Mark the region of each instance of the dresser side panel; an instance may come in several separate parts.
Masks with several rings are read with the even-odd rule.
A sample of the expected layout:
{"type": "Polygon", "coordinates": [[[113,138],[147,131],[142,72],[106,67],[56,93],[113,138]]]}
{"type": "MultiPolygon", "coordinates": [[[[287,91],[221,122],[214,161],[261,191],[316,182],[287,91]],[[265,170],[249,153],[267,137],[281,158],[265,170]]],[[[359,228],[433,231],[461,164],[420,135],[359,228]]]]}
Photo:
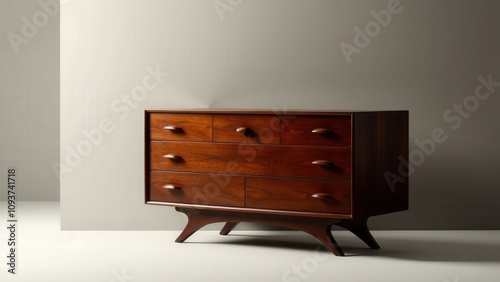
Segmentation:
{"type": "Polygon", "coordinates": [[[400,173],[401,160],[408,160],[408,111],[401,111],[397,112],[386,112],[354,113],[353,120],[353,217],[365,217],[399,211],[408,210],[408,178],[400,173]]]}

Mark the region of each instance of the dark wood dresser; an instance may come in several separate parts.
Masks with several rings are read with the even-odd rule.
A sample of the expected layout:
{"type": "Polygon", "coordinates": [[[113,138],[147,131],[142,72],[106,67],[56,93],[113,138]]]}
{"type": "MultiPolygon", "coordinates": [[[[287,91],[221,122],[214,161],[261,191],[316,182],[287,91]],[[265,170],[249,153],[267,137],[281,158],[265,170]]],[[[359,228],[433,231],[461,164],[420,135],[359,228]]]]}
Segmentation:
{"type": "Polygon", "coordinates": [[[188,216],[188,224],[175,242],[182,242],[203,226],[216,222],[227,222],[220,233],[225,236],[240,222],[252,222],[270,224],[304,231],[315,237],[337,256],[345,254],[331,235],[332,224],[348,229],[373,249],[380,248],[368,230],[367,221],[369,217],[408,209],[408,180],[391,183],[386,178],[387,173],[397,173],[401,158],[408,160],[408,111],[353,112],[349,111],[334,112],[203,110],[146,110],[145,115],[145,200],[147,204],[170,205],[188,216]]]}

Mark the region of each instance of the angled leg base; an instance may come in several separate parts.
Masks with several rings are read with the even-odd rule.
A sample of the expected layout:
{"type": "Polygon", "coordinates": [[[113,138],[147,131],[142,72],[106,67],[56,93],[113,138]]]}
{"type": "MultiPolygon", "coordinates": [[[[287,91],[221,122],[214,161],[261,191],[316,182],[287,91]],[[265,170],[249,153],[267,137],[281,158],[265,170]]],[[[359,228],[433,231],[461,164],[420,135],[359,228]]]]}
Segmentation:
{"type": "Polygon", "coordinates": [[[340,222],[335,224],[342,227],[350,231],[354,234],[364,242],[371,248],[374,249],[380,249],[380,247],[371,234],[368,228],[367,223],[367,219],[362,219],[364,220],[343,220],[340,222]]]}
{"type": "Polygon", "coordinates": [[[330,230],[333,224],[340,222],[340,220],[325,218],[297,217],[292,218],[288,216],[263,214],[256,214],[240,212],[230,212],[184,208],[176,207],[177,211],[184,213],[188,216],[188,223],[182,232],[176,240],[176,242],[183,242],[202,227],[211,223],[220,222],[227,222],[219,234],[227,235],[240,221],[269,224],[307,232],[318,240],[329,250],[337,256],[343,256],[344,254],[342,250],[333,237],[330,230]]]}
{"type": "Polygon", "coordinates": [[[224,226],[220,232],[220,235],[227,235],[240,223],[238,222],[227,222],[224,226]]]}
{"type": "Polygon", "coordinates": [[[379,249],[380,247],[371,234],[367,226],[367,219],[355,220],[345,220],[328,218],[308,217],[297,216],[293,217],[282,215],[258,214],[241,212],[210,210],[176,207],[176,210],[186,214],[188,218],[188,222],[184,229],[175,241],[178,242],[183,242],[198,230],[204,226],[212,223],[221,222],[227,222],[219,233],[222,235],[227,235],[241,222],[250,222],[274,225],[296,230],[300,230],[310,234],[323,244],[328,250],[338,256],[344,256],[344,253],[335,240],[331,232],[331,228],[334,224],[342,227],[350,231],[358,237],[372,249],[379,249]]]}

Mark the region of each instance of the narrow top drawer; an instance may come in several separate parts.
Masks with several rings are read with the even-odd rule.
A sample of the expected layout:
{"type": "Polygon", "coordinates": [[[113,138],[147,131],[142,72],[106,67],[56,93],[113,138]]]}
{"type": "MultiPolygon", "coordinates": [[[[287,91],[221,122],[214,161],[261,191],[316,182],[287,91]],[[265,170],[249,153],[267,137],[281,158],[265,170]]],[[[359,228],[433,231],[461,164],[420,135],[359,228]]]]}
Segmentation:
{"type": "Polygon", "coordinates": [[[294,145],[309,145],[332,146],[351,146],[351,116],[348,115],[344,116],[298,116],[288,117],[284,116],[282,123],[281,144],[294,145]]]}
{"type": "Polygon", "coordinates": [[[164,140],[175,141],[179,140],[188,141],[212,141],[212,114],[191,114],[177,113],[173,114],[165,113],[149,113],[149,140],[164,140]]]}
{"type": "Polygon", "coordinates": [[[213,142],[237,142],[265,144],[280,144],[280,118],[276,115],[253,115],[223,114],[213,114],[213,142]]]}

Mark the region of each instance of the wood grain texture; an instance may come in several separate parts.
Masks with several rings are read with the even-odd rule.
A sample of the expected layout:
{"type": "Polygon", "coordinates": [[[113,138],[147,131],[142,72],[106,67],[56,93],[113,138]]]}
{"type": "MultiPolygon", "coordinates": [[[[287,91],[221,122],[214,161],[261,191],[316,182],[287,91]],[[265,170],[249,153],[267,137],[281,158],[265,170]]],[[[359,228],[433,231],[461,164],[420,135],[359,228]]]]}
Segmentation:
{"type": "Polygon", "coordinates": [[[212,141],[212,114],[158,114],[154,113],[149,115],[149,140],[167,140],[190,141],[212,141]],[[179,128],[179,130],[168,130],[163,127],[174,126],[179,128]]]}
{"type": "Polygon", "coordinates": [[[213,114],[213,142],[228,142],[239,143],[244,142],[262,144],[280,144],[280,117],[275,115],[239,115],[233,114],[229,115],[223,114],[213,114]],[[236,129],[241,127],[248,128],[245,134],[237,132],[236,129]]]}
{"type": "Polygon", "coordinates": [[[401,158],[408,160],[408,111],[399,112],[363,113],[354,113],[353,130],[353,200],[355,208],[352,214],[356,217],[365,218],[371,216],[399,211],[408,210],[408,178],[403,182],[396,183],[394,188],[390,186],[385,176],[386,172],[398,173],[401,158]]]}
{"type": "Polygon", "coordinates": [[[245,202],[244,177],[238,176],[227,176],[204,174],[167,172],[156,172],[152,171],[149,177],[150,196],[149,200],[154,201],[161,201],[177,203],[187,203],[211,205],[215,205],[243,207],[245,202]],[[173,190],[163,188],[167,184],[175,185],[180,188],[173,190]]]}
{"type": "Polygon", "coordinates": [[[247,177],[246,182],[246,207],[257,208],[276,209],[300,211],[306,211],[351,214],[351,187],[350,182],[339,182],[320,180],[300,180],[285,178],[269,178],[247,177]],[[330,199],[323,199],[311,197],[318,193],[322,193],[332,198],[330,199]]]}
{"type": "Polygon", "coordinates": [[[219,234],[222,235],[227,235],[240,223],[238,222],[226,222],[226,223],[222,229],[221,230],[219,234]]]}
{"type": "Polygon", "coordinates": [[[340,222],[340,220],[335,219],[300,217],[292,220],[287,216],[267,214],[263,215],[259,215],[248,213],[243,213],[223,211],[207,210],[203,210],[188,208],[176,208],[176,210],[187,215],[188,221],[183,231],[175,241],[180,243],[183,242],[205,225],[217,222],[230,222],[226,228],[223,228],[222,232],[227,234],[234,223],[239,220],[249,222],[269,224],[307,232],[318,240],[329,250],[337,256],[344,256],[343,251],[337,243],[331,233],[331,226],[336,223],[340,222]]]}
{"type": "Polygon", "coordinates": [[[170,142],[150,142],[150,168],[154,170],[188,171],[199,172],[230,173],[237,173],[245,175],[265,175],[299,177],[314,177],[350,180],[351,176],[351,148],[300,146],[274,146],[270,145],[206,143],[170,142]],[[327,160],[333,162],[332,166],[320,166],[311,164],[316,160],[327,160]],[[173,161],[164,157],[167,153],[181,157],[181,161],[173,161]]]}
{"type": "Polygon", "coordinates": [[[327,116],[299,115],[294,117],[290,117],[286,116],[282,117],[283,122],[282,125],[281,144],[292,145],[306,145],[329,146],[351,146],[351,116],[327,116]],[[329,131],[328,133],[312,133],[316,129],[325,129],[329,131]]]}
{"type": "Polygon", "coordinates": [[[299,217],[315,217],[320,218],[341,219],[352,220],[353,216],[349,214],[335,213],[306,212],[302,211],[280,210],[263,209],[259,208],[237,207],[226,206],[216,205],[210,205],[187,203],[175,203],[169,202],[151,201],[147,201],[146,204],[150,205],[165,206],[176,207],[191,208],[208,210],[227,211],[232,211],[241,213],[264,214],[268,214],[283,215],[290,216],[290,218],[299,217]]]}
{"type": "Polygon", "coordinates": [[[368,230],[367,221],[369,217],[408,209],[408,178],[399,174],[404,179],[390,184],[385,173],[401,174],[402,161],[408,160],[408,111],[343,111],[329,112],[289,111],[283,112],[267,111],[207,110],[192,110],[146,111],[145,116],[145,199],[148,204],[175,206],[177,210],[188,215],[189,220],[184,230],[176,241],[181,243],[202,226],[214,222],[227,222],[220,234],[228,234],[238,223],[247,221],[272,224],[304,231],[314,236],[336,255],[343,255],[341,248],[335,241],[329,228],[334,224],[348,229],[372,248],[380,248],[368,230]],[[249,132],[257,133],[267,127],[273,131],[271,141],[249,137],[249,132]],[[182,127],[182,131],[178,130],[163,131],[166,125],[182,127]],[[164,189],[167,183],[174,187],[183,189],[164,189]],[[209,183],[219,184],[219,189],[209,183]]]}

